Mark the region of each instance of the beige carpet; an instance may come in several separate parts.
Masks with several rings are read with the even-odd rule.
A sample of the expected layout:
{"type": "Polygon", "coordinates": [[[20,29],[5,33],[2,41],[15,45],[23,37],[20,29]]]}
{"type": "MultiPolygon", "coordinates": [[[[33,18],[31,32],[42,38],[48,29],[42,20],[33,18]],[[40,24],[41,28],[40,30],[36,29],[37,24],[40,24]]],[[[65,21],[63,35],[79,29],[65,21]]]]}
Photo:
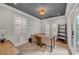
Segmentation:
{"type": "Polygon", "coordinates": [[[61,42],[56,42],[56,46],[53,48],[53,52],[50,52],[50,47],[45,47],[45,45],[42,49],[41,47],[36,45],[37,44],[32,43],[34,44],[28,43],[24,44],[16,48],[20,51],[21,56],[22,55],[68,55],[69,54],[67,44],[59,43],[61,42]]]}

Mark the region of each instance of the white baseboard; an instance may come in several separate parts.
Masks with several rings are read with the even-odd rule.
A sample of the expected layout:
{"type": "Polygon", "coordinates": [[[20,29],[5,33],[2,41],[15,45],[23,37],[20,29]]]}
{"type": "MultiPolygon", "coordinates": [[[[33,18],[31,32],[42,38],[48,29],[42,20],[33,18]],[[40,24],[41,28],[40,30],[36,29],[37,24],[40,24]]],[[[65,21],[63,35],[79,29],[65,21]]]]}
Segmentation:
{"type": "Polygon", "coordinates": [[[17,47],[21,45],[26,43],[25,40],[24,42],[13,44],[17,47]]]}
{"type": "Polygon", "coordinates": [[[28,40],[24,41],[22,41],[24,42],[13,44],[17,47],[28,42],[28,40]]]}

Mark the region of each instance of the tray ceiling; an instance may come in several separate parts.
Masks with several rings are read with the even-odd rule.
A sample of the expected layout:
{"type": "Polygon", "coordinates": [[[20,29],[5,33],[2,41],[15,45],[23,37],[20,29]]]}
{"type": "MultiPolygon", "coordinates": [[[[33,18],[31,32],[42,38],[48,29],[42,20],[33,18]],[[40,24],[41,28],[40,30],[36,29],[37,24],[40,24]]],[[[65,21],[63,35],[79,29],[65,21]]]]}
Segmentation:
{"type": "Polygon", "coordinates": [[[40,20],[49,18],[54,17],[65,15],[66,7],[67,4],[65,3],[15,3],[17,4],[11,3],[4,3],[15,8],[19,10],[29,14],[35,17],[40,19],[40,20]],[[46,9],[46,13],[45,16],[41,17],[43,16],[40,16],[38,10],[41,8],[39,7],[44,7],[46,9]]]}

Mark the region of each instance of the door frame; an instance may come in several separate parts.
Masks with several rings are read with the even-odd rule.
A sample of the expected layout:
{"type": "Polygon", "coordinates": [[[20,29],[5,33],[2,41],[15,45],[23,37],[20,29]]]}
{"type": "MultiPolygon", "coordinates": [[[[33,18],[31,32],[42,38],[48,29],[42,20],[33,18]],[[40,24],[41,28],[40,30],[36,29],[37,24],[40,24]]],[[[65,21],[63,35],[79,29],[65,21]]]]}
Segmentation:
{"type": "Polygon", "coordinates": [[[76,18],[79,14],[79,8],[77,8],[74,13],[74,17],[73,21],[74,19],[73,23],[74,33],[74,45],[73,50],[74,48],[74,54],[78,54],[79,54],[79,53],[77,53],[77,50],[76,47],[77,49],[76,44],[77,46],[76,38],[76,34],[77,30],[76,32],[77,24],[76,26],[77,22],[77,18],[76,18]]]}

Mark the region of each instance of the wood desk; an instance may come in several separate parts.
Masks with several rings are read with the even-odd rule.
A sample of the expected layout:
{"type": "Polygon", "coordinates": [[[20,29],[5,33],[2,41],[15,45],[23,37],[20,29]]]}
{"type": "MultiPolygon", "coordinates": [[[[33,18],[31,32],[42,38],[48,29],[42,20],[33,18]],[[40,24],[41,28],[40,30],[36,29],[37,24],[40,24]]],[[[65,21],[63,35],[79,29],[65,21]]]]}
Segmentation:
{"type": "Polygon", "coordinates": [[[42,45],[43,43],[47,44],[48,42],[50,45],[50,41],[48,37],[49,36],[47,36],[44,34],[36,34],[32,35],[32,37],[33,39],[31,40],[35,40],[36,38],[37,45],[43,46],[42,45]],[[35,37],[35,38],[34,39],[34,37],[35,37]]]}
{"type": "Polygon", "coordinates": [[[0,55],[14,55],[19,54],[19,52],[12,43],[8,40],[7,39],[4,43],[0,43],[0,55]]]}

